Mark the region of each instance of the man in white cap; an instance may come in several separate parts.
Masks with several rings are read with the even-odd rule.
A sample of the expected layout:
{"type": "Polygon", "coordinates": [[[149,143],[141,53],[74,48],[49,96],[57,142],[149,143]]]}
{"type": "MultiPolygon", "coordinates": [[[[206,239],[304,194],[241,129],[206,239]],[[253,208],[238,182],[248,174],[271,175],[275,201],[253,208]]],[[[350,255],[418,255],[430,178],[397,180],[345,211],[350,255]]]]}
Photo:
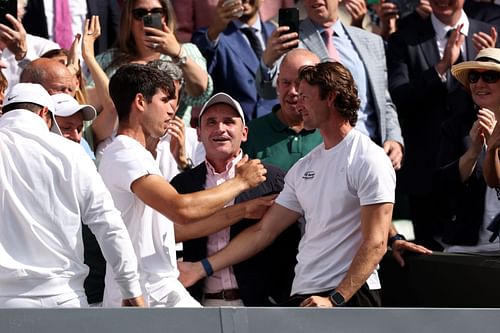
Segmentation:
{"type": "Polygon", "coordinates": [[[20,83],[13,87],[6,99],[3,108],[4,114],[0,120],[0,208],[2,215],[0,232],[0,307],[87,307],[83,284],[88,271],[83,261],[83,246],[81,232],[81,222],[87,224],[98,239],[103,252],[114,272],[120,289],[124,305],[144,305],[137,270],[137,262],[129,236],[118,211],[92,162],[76,144],[50,132],[49,128],[53,121],[54,103],[45,89],[37,84],[20,83]]]}
{"type": "MultiPolygon", "coordinates": [[[[284,301],[289,295],[294,273],[296,251],[300,236],[298,224],[294,223],[268,248],[251,259],[234,266],[223,269],[204,279],[188,290],[205,306],[271,306],[269,296],[276,301],[284,301]]],[[[217,93],[205,104],[200,113],[199,119],[198,136],[206,150],[206,160],[195,168],[185,171],[174,178],[171,183],[180,193],[189,193],[211,188],[235,177],[236,164],[242,159],[244,153],[240,147],[247,138],[248,130],[245,124],[244,114],[240,104],[230,96],[224,93],[217,93]]],[[[259,221],[255,219],[243,219],[237,223],[204,237],[196,236],[192,238],[193,230],[186,231],[181,224],[175,226],[176,241],[184,241],[184,260],[191,261],[201,260],[224,248],[232,238],[248,227],[259,221]]],[[[230,201],[227,205],[243,202],[272,193],[279,193],[283,189],[285,173],[276,167],[264,164],[267,170],[266,181],[250,191],[246,191],[230,201]]]]}
{"type": "Polygon", "coordinates": [[[66,138],[76,142],[80,144],[91,158],[95,159],[94,153],[87,142],[83,137],[84,121],[93,121],[96,117],[97,113],[94,107],[89,105],[82,105],[78,103],[78,101],[69,94],[61,93],[59,94],[52,95],[55,107],[55,123],[52,128],[53,131],[62,135],[66,138]]]}

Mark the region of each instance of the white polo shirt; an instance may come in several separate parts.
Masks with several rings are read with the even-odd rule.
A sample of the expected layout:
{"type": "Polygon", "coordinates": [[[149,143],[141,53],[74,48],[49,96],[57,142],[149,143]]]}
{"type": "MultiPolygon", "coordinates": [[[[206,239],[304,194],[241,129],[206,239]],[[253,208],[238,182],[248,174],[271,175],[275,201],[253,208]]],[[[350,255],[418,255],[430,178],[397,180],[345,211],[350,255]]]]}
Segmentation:
{"type": "MultiPolygon", "coordinates": [[[[354,129],[339,144],[327,151],[322,143],[292,167],[286,176],[284,189],[276,200],[278,204],[304,215],[306,221],[304,234],[300,242],[292,290],[292,294],[307,294],[325,291],[336,288],[345,276],[362,241],[361,226],[361,206],[395,201],[395,173],[390,161],[382,148],[373,143],[369,137],[354,129]]],[[[370,289],[379,289],[380,284],[375,270],[368,282],[370,289]]]]}
{"type": "Polygon", "coordinates": [[[88,273],[88,267],[84,264],[81,222],[87,224],[96,236],[108,264],[112,267],[123,299],[141,295],[136,258],[126,229],[118,212],[93,163],[78,144],[50,132],[41,117],[27,110],[13,110],[4,114],[0,120],[0,297],[19,296],[35,297],[40,296],[51,296],[65,293],[84,294],[83,282],[88,273]]]}

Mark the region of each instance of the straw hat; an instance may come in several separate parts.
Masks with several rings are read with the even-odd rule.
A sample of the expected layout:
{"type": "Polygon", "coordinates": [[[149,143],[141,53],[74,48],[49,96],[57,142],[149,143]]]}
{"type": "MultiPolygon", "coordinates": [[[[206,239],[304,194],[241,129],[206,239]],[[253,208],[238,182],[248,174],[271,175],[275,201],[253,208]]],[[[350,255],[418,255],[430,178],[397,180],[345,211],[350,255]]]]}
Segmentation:
{"type": "Polygon", "coordinates": [[[454,77],[464,86],[468,86],[468,72],[473,69],[486,70],[491,70],[500,72],[500,48],[485,48],[480,51],[477,55],[474,61],[470,61],[462,62],[456,65],[452,66],[451,71],[454,77]]]}

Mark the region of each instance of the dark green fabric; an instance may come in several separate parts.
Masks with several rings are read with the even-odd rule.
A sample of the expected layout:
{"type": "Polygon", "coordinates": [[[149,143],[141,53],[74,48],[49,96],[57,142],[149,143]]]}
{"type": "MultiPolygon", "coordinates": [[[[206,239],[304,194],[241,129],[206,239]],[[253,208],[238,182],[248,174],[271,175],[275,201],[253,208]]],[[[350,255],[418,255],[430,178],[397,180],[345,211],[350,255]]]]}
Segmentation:
{"type": "Polygon", "coordinates": [[[305,155],[322,142],[322,138],[317,130],[310,131],[302,130],[299,134],[292,130],[278,119],[276,112],[280,109],[278,104],[270,114],[264,116],[253,120],[248,124],[249,129],[248,140],[242,144],[242,150],[252,158],[256,158],[260,159],[264,162],[277,166],[283,170],[288,171],[294,163],[305,155]]]}

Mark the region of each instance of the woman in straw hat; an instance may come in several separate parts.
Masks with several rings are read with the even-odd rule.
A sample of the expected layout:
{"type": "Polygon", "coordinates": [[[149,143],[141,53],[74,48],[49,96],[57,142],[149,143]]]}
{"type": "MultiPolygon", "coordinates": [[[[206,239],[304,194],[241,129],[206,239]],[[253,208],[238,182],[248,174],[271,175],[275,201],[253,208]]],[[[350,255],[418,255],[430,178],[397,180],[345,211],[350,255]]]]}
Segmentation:
{"type": "Polygon", "coordinates": [[[483,174],[483,163],[491,136],[497,122],[500,117],[500,49],[494,48],[485,48],[480,51],[474,61],[463,62],[452,67],[452,73],[470,94],[476,106],[475,111],[459,114],[444,123],[442,127],[442,138],[440,150],[440,167],[436,175],[436,184],[443,200],[443,209],[439,217],[442,224],[442,235],[441,242],[447,252],[493,252],[500,253],[500,245],[498,241],[490,242],[493,233],[487,229],[493,219],[500,211],[500,200],[495,189],[487,186],[483,174]]]}

